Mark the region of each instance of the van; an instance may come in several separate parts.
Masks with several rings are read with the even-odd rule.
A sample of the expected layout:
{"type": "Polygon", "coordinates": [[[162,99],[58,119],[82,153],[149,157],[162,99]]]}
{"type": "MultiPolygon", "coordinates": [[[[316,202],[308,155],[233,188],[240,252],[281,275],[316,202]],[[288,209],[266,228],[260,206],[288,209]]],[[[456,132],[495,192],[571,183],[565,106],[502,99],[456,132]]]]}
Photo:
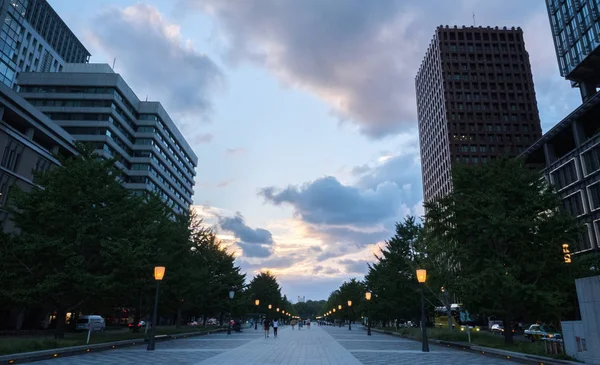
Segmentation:
{"type": "Polygon", "coordinates": [[[104,318],[98,315],[85,315],[78,318],[76,325],[76,330],[78,331],[91,329],[93,331],[103,331],[105,328],[105,322],[104,318]]]}

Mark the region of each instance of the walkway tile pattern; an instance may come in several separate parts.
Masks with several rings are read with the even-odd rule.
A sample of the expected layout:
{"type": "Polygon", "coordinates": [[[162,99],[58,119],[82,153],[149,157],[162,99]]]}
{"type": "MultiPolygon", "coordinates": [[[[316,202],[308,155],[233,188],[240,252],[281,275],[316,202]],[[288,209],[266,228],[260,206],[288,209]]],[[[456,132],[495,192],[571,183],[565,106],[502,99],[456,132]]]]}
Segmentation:
{"type": "Polygon", "coordinates": [[[369,338],[361,326],[353,326],[351,331],[346,327],[323,327],[328,334],[329,334],[364,365],[447,365],[451,364],[484,365],[511,365],[516,363],[502,358],[488,357],[474,353],[461,351],[457,349],[434,345],[430,344],[430,353],[422,353],[420,342],[374,332],[369,338]]]}
{"type": "Polygon", "coordinates": [[[429,353],[421,353],[421,343],[374,332],[370,338],[358,324],[350,331],[345,327],[321,327],[313,325],[311,329],[304,327],[301,331],[293,330],[289,327],[280,328],[278,338],[274,338],[271,330],[270,338],[265,338],[261,330],[247,329],[242,333],[234,333],[229,336],[223,333],[157,343],[155,352],[148,352],[145,346],[137,346],[81,355],[34,362],[37,365],[102,365],[121,364],[126,365],[157,364],[206,365],[373,365],[444,365],[450,364],[485,365],[510,365],[515,363],[503,359],[493,358],[449,348],[431,345],[429,353]]]}

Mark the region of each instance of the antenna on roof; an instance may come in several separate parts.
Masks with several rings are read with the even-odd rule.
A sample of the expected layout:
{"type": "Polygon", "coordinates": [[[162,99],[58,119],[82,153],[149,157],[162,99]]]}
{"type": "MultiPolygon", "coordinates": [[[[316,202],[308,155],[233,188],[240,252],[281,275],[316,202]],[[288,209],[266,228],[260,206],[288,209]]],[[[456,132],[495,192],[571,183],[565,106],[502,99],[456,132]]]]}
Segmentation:
{"type": "Polygon", "coordinates": [[[146,95],[146,98],[145,100],[147,103],[148,99],[148,95],[146,95]]]}
{"type": "Polygon", "coordinates": [[[113,63],[112,67],[113,71],[114,71],[116,60],[116,56],[113,60],[113,63]]]}
{"type": "Polygon", "coordinates": [[[473,25],[475,28],[476,24],[476,21],[475,14],[474,11],[472,17],[473,15],[473,25]]]}

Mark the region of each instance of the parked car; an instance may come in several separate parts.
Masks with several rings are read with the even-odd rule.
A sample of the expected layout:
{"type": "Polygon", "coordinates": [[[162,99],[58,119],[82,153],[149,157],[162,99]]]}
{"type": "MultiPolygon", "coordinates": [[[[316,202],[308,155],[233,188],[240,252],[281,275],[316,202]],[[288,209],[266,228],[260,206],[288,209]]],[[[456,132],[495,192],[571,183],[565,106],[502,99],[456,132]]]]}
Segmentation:
{"type": "MultiPolygon", "coordinates": [[[[145,321],[141,321],[137,324],[137,328],[140,328],[146,326],[146,322],[145,321]]],[[[134,327],[134,323],[129,323],[128,325],[129,329],[133,329],[134,327]]]]}
{"type": "Polygon", "coordinates": [[[554,326],[542,324],[543,325],[536,324],[532,324],[528,329],[524,331],[525,338],[529,339],[533,342],[536,340],[547,338],[553,338],[562,339],[562,335],[554,326]]]}
{"type": "Polygon", "coordinates": [[[93,331],[104,331],[105,327],[105,321],[103,317],[98,315],[84,315],[79,318],[76,323],[76,331],[79,331],[91,329],[93,331]]]}

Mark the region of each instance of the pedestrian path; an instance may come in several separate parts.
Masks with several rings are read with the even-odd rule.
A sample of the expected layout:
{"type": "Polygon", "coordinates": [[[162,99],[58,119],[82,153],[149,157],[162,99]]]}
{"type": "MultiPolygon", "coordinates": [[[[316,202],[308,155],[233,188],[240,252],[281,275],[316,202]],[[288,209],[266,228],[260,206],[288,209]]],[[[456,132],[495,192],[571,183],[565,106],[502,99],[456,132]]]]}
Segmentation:
{"type": "Polygon", "coordinates": [[[232,350],[225,352],[199,363],[201,365],[230,365],[234,364],[255,365],[281,365],[285,364],[302,365],[362,365],[359,361],[328,333],[318,326],[313,325],[310,329],[306,326],[301,330],[292,330],[290,326],[279,329],[278,337],[274,339],[272,330],[269,338],[261,338],[251,341],[232,350]]]}

